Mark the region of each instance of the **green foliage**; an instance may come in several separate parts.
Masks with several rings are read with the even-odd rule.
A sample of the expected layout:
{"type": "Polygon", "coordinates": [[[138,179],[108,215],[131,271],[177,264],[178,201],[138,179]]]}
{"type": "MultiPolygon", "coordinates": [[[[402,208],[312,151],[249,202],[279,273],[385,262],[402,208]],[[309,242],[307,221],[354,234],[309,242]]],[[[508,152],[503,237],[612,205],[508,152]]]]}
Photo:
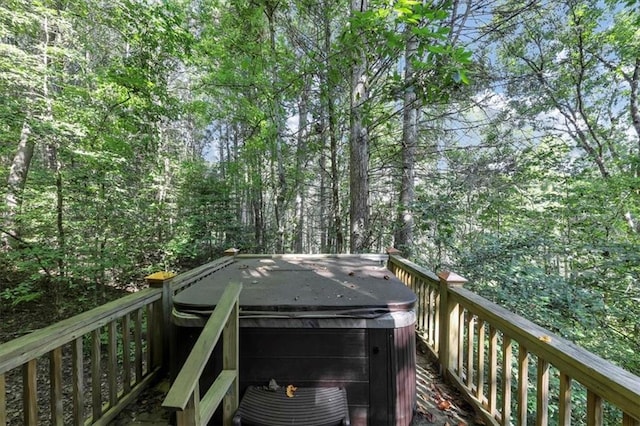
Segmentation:
{"type": "Polygon", "coordinates": [[[145,274],[160,269],[179,270],[209,260],[231,245],[250,252],[343,250],[348,232],[348,146],[351,74],[354,58],[366,58],[366,82],[370,95],[362,109],[362,121],[370,139],[369,162],[371,226],[368,245],[379,251],[393,243],[398,181],[401,173],[402,100],[408,89],[415,88],[420,110],[416,152],[416,195],[413,205],[418,262],[434,269],[452,269],[468,277],[472,289],[634,372],[640,371],[638,319],[640,295],[638,137],[631,114],[637,97],[638,8],[627,2],[506,1],[462,10],[458,2],[372,1],[366,12],[350,14],[348,2],[250,2],[192,1],[36,2],[13,0],[0,3],[0,175],[7,181],[23,130],[28,126],[34,151],[15,212],[1,202],[2,219],[13,219],[20,242],[2,252],[3,269],[21,278],[0,289],[2,301],[14,305],[41,298],[66,285],[92,289],[97,297],[101,285],[138,285],[145,274]],[[414,77],[403,75],[407,63],[414,69],[414,77]],[[406,53],[411,40],[416,42],[415,55],[406,53]]]}

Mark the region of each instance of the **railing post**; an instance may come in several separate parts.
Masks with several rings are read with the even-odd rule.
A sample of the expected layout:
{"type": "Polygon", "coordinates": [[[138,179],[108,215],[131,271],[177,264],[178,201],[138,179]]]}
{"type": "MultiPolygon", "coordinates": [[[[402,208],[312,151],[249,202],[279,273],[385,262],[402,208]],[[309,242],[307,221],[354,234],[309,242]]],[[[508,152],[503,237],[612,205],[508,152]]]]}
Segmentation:
{"type": "Polygon", "coordinates": [[[396,275],[397,275],[396,272],[397,266],[393,264],[390,260],[391,255],[392,256],[396,256],[400,257],[401,255],[401,251],[393,247],[387,247],[386,252],[389,257],[387,261],[387,269],[396,275]]]}
{"type": "Polygon", "coordinates": [[[236,248],[230,248],[224,251],[224,256],[227,257],[234,257],[238,254],[240,250],[236,248]]]}
{"type": "Polygon", "coordinates": [[[153,330],[147,330],[147,334],[152,336],[152,348],[150,348],[152,355],[152,364],[154,367],[160,365],[165,371],[169,371],[170,360],[174,346],[172,343],[172,329],[170,320],[171,316],[173,293],[171,287],[171,279],[177,274],[170,272],[157,272],[144,278],[149,286],[155,288],[162,288],[161,309],[154,309],[153,314],[154,318],[151,319],[153,330]]]}
{"type": "Polygon", "coordinates": [[[447,378],[447,373],[452,367],[457,365],[460,354],[458,354],[458,335],[461,331],[459,321],[459,304],[453,300],[449,292],[449,288],[454,287],[462,287],[468,280],[452,272],[444,271],[437,274],[440,279],[439,303],[439,347],[438,354],[442,377],[447,378]]]}

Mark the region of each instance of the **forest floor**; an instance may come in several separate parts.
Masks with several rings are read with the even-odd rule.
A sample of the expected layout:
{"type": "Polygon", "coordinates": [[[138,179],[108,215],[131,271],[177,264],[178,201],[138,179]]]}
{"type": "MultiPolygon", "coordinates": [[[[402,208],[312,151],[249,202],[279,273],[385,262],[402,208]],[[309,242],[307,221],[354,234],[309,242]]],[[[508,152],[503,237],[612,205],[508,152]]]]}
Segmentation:
{"type": "MultiPolygon", "coordinates": [[[[65,295],[57,294],[55,303],[49,303],[52,299],[46,298],[22,304],[15,308],[4,306],[0,307],[0,344],[61,320],[123,296],[127,292],[107,287],[97,298],[92,294],[81,295],[76,291],[65,295]]],[[[463,399],[455,389],[443,382],[436,365],[426,354],[418,351],[417,370],[418,408],[411,426],[456,426],[484,424],[474,416],[473,410],[463,399]]],[[[167,412],[160,407],[169,386],[166,379],[142,392],[137,399],[124,410],[111,424],[115,426],[135,425],[144,426],[164,426],[169,424],[167,412]]],[[[7,381],[7,424],[21,424],[21,409],[20,396],[22,392],[21,380],[7,381]]],[[[41,407],[48,405],[48,393],[41,395],[41,407]]],[[[84,370],[89,384],[91,373],[88,368],[84,370]]],[[[85,410],[90,413],[90,399],[85,410]]],[[[68,375],[71,371],[63,373],[63,377],[68,375]]],[[[47,388],[39,385],[39,389],[47,388]]]]}

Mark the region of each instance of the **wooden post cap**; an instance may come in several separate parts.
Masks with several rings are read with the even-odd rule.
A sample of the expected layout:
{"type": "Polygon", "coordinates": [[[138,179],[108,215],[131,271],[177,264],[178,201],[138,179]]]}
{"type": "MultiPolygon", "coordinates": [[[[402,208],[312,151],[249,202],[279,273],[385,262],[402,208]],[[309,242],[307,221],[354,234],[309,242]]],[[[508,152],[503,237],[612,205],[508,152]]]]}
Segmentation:
{"type": "Polygon", "coordinates": [[[224,251],[224,253],[225,256],[233,256],[237,255],[237,254],[240,250],[236,248],[230,248],[224,251]]]}
{"type": "Polygon", "coordinates": [[[468,280],[454,272],[448,271],[441,271],[441,272],[437,274],[441,281],[443,281],[450,285],[462,285],[469,281],[468,280]]]}
{"type": "Polygon", "coordinates": [[[160,271],[149,275],[145,277],[145,281],[151,286],[155,286],[162,285],[165,281],[170,279],[177,275],[173,272],[165,271],[160,271]]]}
{"type": "Polygon", "coordinates": [[[387,254],[390,255],[401,255],[401,251],[393,247],[388,247],[386,250],[387,254]]]}

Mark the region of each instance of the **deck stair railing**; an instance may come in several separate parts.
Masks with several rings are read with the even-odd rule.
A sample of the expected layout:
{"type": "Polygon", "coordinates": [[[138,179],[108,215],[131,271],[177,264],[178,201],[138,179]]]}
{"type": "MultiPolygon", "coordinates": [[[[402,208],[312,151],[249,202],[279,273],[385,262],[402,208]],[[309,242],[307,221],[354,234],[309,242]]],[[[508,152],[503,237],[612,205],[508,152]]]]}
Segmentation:
{"type": "Polygon", "coordinates": [[[42,424],[83,426],[87,424],[106,425],[113,419],[164,371],[168,371],[169,359],[171,350],[169,321],[173,295],[234,261],[232,257],[224,257],[177,276],[161,273],[146,277],[150,287],[0,345],[0,426],[11,424],[35,425],[42,424]],[[41,403],[43,393],[48,402],[41,403]],[[22,413],[15,413],[21,407],[22,413]],[[19,394],[13,391],[20,388],[19,394]]]}
{"type": "Polygon", "coordinates": [[[163,403],[163,407],[177,412],[177,426],[206,425],[222,402],[223,408],[223,425],[231,425],[233,417],[239,403],[238,360],[238,338],[239,326],[238,317],[239,307],[238,300],[242,287],[241,283],[230,283],[225,290],[209,319],[176,378],[163,403]],[[221,336],[223,340],[222,370],[204,396],[200,399],[199,379],[214,349],[221,336]]]}
{"type": "Polygon", "coordinates": [[[640,426],[640,378],[626,371],[535,324],[487,300],[464,288],[465,279],[453,273],[435,274],[401,257],[396,249],[390,249],[388,268],[417,294],[417,326],[419,335],[439,361],[443,375],[459,389],[481,414],[487,424],[504,425],[548,424],[552,412],[560,425],[569,425],[573,422],[595,426],[604,425],[605,409],[618,414],[622,426],[640,426]],[[586,405],[581,412],[577,412],[578,404],[573,404],[580,387],[586,391],[586,405]],[[530,364],[536,376],[529,379],[530,364]]]}

